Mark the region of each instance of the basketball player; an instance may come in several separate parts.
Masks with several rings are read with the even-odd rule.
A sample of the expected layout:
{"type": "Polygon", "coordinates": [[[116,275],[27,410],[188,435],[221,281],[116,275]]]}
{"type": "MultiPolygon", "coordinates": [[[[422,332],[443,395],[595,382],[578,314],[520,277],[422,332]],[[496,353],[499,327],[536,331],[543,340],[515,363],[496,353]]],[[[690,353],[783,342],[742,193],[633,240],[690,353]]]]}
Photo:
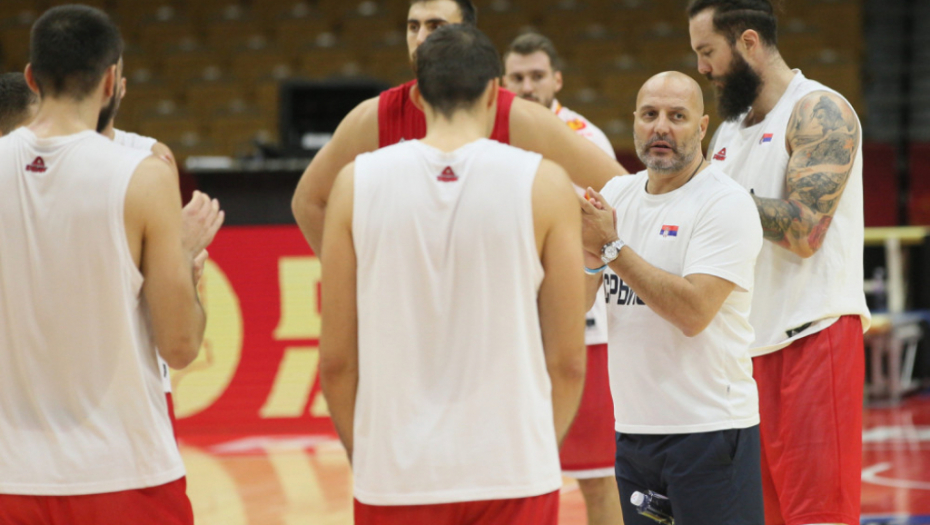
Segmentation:
{"type": "Polygon", "coordinates": [[[766,517],[767,525],[790,524],[859,523],[864,369],[863,332],[871,322],[863,291],[863,216],[861,128],[855,111],[839,93],[789,68],[777,51],[776,18],[769,0],[693,0],[688,7],[691,45],[697,54],[699,71],[715,83],[722,122],[709,151],[713,163],[752,193],[762,222],[765,241],[756,270],[756,292],[750,320],[757,333],[753,353],[754,376],[759,386],[766,517]]]}
{"type": "Polygon", "coordinates": [[[685,525],[762,525],[764,517],[759,459],[760,455],[758,397],[748,351],[754,335],[748,320],[755,260],[762,245],[760,223],[750,194],[722,172],[704,161],[700,146],[708,125],[700,87],[693,79],[676,71],[653,76],[640,90],[634,115],[634,140],[639,158],[648,169],[635,175],[615,178],[599,193],[587,190],[596,205],[582,198],[588,297],[593,302],[596,288],[603,283],[607,298],[611,383],[616,419],[616,471],[625,523],[632,525],[655,524],[651,519],[638,514],[629,499],[634,491],[652,490],[669,496],[676,522],[685,525]]]}
{"type": "Polygon", "coordinates": [[[103,12],[82,5],[51,8],[33,25],[27,81],[40,98],[39,111],[30,125],[0,139],[0,273],[0,449],[0,523],[141,524],[193,524],[191,505],[185,493],[184,468],[172,432],[156,363],[156,348],[171,367],[183,368],[197,356],[206,320],[195,289],[203,261],[182,246],[179,188],[170,165],[148,153],[118,146],[95,132],[100,112],[116,92],[116,65],[123,47],[119,31],[103,12]]]}
{"type": "MultiPolygon", "coordinates": [[[[588,351],[585,389],[578,413],[560,451],[563,474],[576,478],[585,501],[589,525],[615,525],[623,522],[613,467],[615,453],[612,400],[610,396],[607,361],[606,305],[601,291],[593,307],[587,314],[585,338],[588,351]]],[[[514,39],[504,57],[504,86],[521,98],[538,103],[549,108],[577,134],[591,141],[610,157],[614,158],[613,148],[603,132],[582,116],[561,105],[555,97],[562,87],[562,74],[559,56],[552,42],[542,34],[528,33],[514,39]]]]}
{"type": "Polygon", "coordinates": [[[323,251],[323,319],[320,372],[333,420],[354,466],[356,523],[385,525],[423,523],[450,525],[476,523],[556,525],[561,482],[557,442],[565,435],[578,406],[584,385],[583,287],[580,214],[565,170],[541,156],[486,139],[486,130],[496,117],[495,101],[499,96],[500,59],[489,39],[472,26],[452,25],[436,30],[417,51],[418,84],[411,94],[426,115],[427,135],[360,156],[341,171],[334,186],[323,251]]]}
{"type": "Polygon", "coordinates": [[[2,73],[0,77],[0,137],[29,122],[35,114],[38,104],[38,99],[28,86],[22,73],[2,73]]]}
{"type": "MultiPolygon", "coordinates": [[[[225,213],[220,209],[218,201],[199,191],[194,191],[191,201],[182,209],[182,239],[186,250],[198,254],[205,259],[208,254],[202,253],[212,240],[224,221],[225,213]],[[209,222],[211,229],[205,232],[200,231],[198,223],[209,222]]],[[[166,161],[177,174],[177,167],[175,157],[168,146],[152,138],[116,129],[114,123],[122,100],[126,94],[126,78],[122,76],[124,63],[121,57],[117,65],[117,93],[103,109],[97,122],[97,131],[120,145],[139,150],[150,152],[166,161]]],[[[173,404],[171,379],[168,366],[161,357],[157,356],[159,369],[173,427],[175,421],[173,404]]]]}
{"type": "MultiPolygon", "coordinates": [[[[405,140],[422,138],[426,131],[423,112],[410,97],[416,81],[411,81],[364,102],[351,111],[338,127],[331,141],[316,155],[299,182],[292,205],[296,220],[312,248],[319,255],[327,200],[334,180],[340,169],[358,155],[405,140]]],[[[487,129],[487,136],[494,140],[539,153],[565,167],[575,183],[582,187],[602,187],[612,176],[627,173],[616,161],[599,154],[593,144],[577,136],[546,109],[523,100],[515,100],[512,92],[502,90],[496,102],[496,117],[487,129]]],[[[476,25],[477,12],[471,0],[411,0],[407,23],[407,45],[412,64],[416,49],[435,29],[447,24],[476,25]]]]}

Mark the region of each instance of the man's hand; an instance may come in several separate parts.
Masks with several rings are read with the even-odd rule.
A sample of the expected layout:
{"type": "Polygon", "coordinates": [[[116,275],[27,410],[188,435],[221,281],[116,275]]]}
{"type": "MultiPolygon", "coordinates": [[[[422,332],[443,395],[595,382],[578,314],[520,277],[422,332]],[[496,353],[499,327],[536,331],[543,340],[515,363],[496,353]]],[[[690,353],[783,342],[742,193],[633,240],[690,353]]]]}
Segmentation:
{"type": "Polygon", "coordinates": [[[616,220],[616,212],[600,193],[589,187],[585,198],[580,198],[582,211],[583,245],[586,252],[599,256],[603,246],[618,239],[616,220]]]}
{"type": "Polygon", "coordinates": [[[220,208],[218,201],[199,191],[194,191],[192,199],[182,210],[182,243],[185,250],[192,259],[197,259],[209,245],[224,222],[225,214],[220,208]]]}

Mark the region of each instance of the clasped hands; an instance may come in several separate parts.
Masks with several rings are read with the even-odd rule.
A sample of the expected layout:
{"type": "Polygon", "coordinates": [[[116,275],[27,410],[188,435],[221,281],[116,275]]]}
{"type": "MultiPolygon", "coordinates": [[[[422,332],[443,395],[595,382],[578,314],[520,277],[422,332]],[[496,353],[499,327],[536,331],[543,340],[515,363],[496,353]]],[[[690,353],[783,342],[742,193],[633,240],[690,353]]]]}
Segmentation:
{"type": "Polygon", "coordinates": [[[616,212],[601,194],[589,187],[586,191],[584,196],[579,196],[582,214],[582,238],[585,255],[585,265],[589,268],[597,268],[602,266],[601,253],[603,246],[619,239],[617,232],[617,223],[616,212]]]}

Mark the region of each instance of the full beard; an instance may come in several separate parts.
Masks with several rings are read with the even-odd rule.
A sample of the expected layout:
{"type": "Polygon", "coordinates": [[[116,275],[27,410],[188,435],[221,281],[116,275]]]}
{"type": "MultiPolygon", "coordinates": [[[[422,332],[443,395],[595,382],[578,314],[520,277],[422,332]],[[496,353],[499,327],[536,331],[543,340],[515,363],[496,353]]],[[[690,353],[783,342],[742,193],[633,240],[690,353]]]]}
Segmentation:
{"type": "Polygon", "coordinates": [[[756,73],[740,54],[734,48],[729,73],[715,79],[707,74],[709,80],[718,80],[722,82],[722,87],[717,88],[717,113],[725,121],[735,121],[750,108],[760,93],[763,83],[760,75],[756,73]]]}
{"type": "Polygon", "coordinates": [[[98,119],[96,132],[101,133],[106,129],[110,122],[114,120],[119,107],[119,94],[114,92],[114,95],[109,103],[101,109],[98,119]]]}

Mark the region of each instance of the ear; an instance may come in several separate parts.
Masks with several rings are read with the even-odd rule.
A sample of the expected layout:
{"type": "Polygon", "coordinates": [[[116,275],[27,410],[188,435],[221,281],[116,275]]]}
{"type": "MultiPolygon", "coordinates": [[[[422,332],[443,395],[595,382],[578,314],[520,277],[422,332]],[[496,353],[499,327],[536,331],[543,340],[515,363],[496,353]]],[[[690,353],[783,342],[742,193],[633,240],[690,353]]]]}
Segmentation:
{"type": "Polygon", "coordinates": [[[738,40],[738,45],[741,46],[745,54],[749,55],[756,52],[757,50],[761,48],[761,41],[758,32],[749,28],[748,30],[744,31],[738,40]]]}
{"type": "Polygon", "coordinates": [[[41,91],[39,86],[35,80],[33,71],[30,63],[26,65],[24,72],[25,79],[30,90],[38,96],[41,96],[41,91]]]}
{"type": "Polygon", "coordinates": [[[499,94],[500,84],[500,80],[496,78],[488,82],[490,83],[486,90],[490,90],[487,106],[489,108],[493,107],[497,101],[499,94]]]}
{"type": "Polygon", "coordinates": [[[128,80],[124,77],[121,78],[120,91],[120,102],[126,95],[127,81],[128,80]]]}
{"type": "Polygon", "coordinates": [[[118,82],[117,69],[117,65],[114,64],[107,69],[104,75],[103,82],[103,95],[106,100],[114,96],[118,82]]]}
{"type": "Polygon", "coordinates": [[[700,135],[702,142],[708,131],[709,121],[709,116],[705,114],[701,117],[700,124],[700,135]]]}
{"type": "Polygon", "coordinates": [[[555,93],[560,92],[563,86],[563,77],[561,71],[555,71],[553,75],[555,82],[555,93]]]}
{"type": "Polygon", "coordinates": [[[415,83],[411,89],[410,94],[411,100],[416,107],[422,110],[424,107],[424,103],[421,92],[419,89],[418,83],[415,83]]]}

